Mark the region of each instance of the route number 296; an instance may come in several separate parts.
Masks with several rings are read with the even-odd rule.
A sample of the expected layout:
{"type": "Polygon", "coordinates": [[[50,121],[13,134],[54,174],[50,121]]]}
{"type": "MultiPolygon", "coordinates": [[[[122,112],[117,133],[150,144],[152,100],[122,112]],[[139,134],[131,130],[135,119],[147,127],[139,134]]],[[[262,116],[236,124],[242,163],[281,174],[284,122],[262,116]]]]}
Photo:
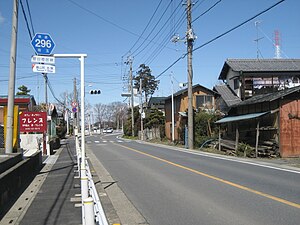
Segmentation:
{"type": "Polygon", "coordinates": [[[40,39],[36,39],[35,42],[35,47],[40,48],[51,48],[52,44],[51,40],[40,39]]]}

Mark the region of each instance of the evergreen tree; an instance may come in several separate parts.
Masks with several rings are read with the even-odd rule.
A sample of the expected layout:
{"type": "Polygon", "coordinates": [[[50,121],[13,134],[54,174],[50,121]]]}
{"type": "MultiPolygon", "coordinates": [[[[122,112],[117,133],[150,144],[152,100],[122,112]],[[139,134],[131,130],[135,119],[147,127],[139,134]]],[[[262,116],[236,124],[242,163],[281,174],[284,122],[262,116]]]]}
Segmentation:
{"type": "Polygon", "coordinates": [[[16,95],[28,95],[31,90],[29,89],[27,89],[29,88],[24,85],[23,85],[19,87],[18,88],[19,92],[16,93],[16,95]]]}
{"type": "Polygon", "coordinates": [[[139,70],[137,71],[137,75],[133,78],[134,82],[134,88],[140,89],[140,79],[142,79],[142,91],[145,95],[145,101],[147,104],[148,100],[148,97],[154,94],[155,90],[159,89],[158,88],[159,80],[155,80],[155,77],[151,74],[152,72],[149,67],[144,64],[142,64],[139,66],[139,70]]]}

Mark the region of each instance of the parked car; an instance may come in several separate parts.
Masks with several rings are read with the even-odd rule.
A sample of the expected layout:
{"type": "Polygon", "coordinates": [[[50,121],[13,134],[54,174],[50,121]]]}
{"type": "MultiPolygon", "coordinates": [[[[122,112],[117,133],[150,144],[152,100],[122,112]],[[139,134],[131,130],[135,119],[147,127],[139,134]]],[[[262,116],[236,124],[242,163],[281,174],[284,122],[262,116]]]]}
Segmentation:
{"type": "Polygon", "coordinates": [[[104,130],[103,128],[103,133],[113,133],[113,128],[105,128],[104,130]]]}

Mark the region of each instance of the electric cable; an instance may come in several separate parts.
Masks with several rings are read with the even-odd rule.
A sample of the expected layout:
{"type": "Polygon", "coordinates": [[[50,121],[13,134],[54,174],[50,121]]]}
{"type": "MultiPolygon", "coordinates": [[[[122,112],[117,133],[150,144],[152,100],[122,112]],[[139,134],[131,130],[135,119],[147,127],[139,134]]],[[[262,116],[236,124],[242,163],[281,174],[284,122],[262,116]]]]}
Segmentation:
{"type": "MultiPolygon", "coordinates": [[[[152,58],[152,56],[156,54],[156,58],[158,56],[163,49],[167,47],[166,45],[167,45],[170,39],[171,34],[173,33],[174,36],[174,32],[171,30],[164,38],[161,42],[160,44],[156,43],[157,45],[155,49],[145,61],[145,64],[147,64],[146,62],[152,58]],[[158,51],[158,55],[157,53],[158,51]]],[[[156,33],[155,38],[156,36],[159,40],[162,35],[163,37],[163,33],[161,33],[161,30],[166,26],[169,21],[170,20],[171,20],[173,15],[171,15],[166,21],[159,31],[156,33]]],[[[179,3],[176,8],[173,14],[175,14],[181,4],[182,3],[179,3]]],[[[152,45],[148,52],[149,52],[154,45],[152,45]]],[[[184,18],[180,17],[183,18],[178,21],[184,20],[184,18]]],[[[175,23],[178,25],[179,22],[175,23]]],[[[174,29],[175,31],[175,27],[174,25],[174,29]]],[[[153,58],[152,62],[154,60],[153,58]]],[[[166,28],[165,31],[167,30],[166,28]]],[[[150,44],[149,42],[148,45],[150,44]]],[[[184,16],[184,13],[183,14],[184,16]]]]}
{"type": "Polygon", "coordinates": [[[207,13],[219,4],[222,0],[220,0],[217,2],[208,9],[205,11],[200,15],[193,20],[192,19],[192,23],[193,23],[201,17],[207,13]]]}
{"type": "Polygon", "coordinates": [[[165,9],[163,13],[157,22],[148,35],[144,40],[137,48],[137,49],[134,50],[136,51],[133,51],[132,55],[135,55],[135,57],[140,54],[151,42],[147,42],[149,43],[146,45],[146,47],[145,47],[136,54],[134,54],[137,50],[138,52],[138,48],[139,50],[144,43],[145,43],[156,28],[162,19],[166,12],[170,6],[172,2],[171,0],[170,2],[165,9]]]}
{"type": "Polygon", "coordinates": [[[23,14],[26,24],[28,33],[29,33],[30,39],[31,40],[32,39],[32,35],[28,22],[25,10],[23,5],[23,1],[22,0],[20,1],[23,14]]]}
{"type": "Polygon", "coordinates": [[[130,49],[131,50],[128,50],[126,54],[123,55],[125,55],[131,52],[131,51],[136,45],[139,41],[145,32],[146,30],[149,26],[154,17],[160,6],[162,2],[162,0],[160,0],[160,1],[151,17],[143,31],[140,36],[139,36],[137,40],[134,44],[130,49]]]}
{"type": "Polygon", "coordinates": [[[112,25],[117,28],[124,31],[137,37],[139,37],[139,35],[123,27],[122,27],[119,25],[108,20],[101,16],[86,8],[82,6],[76,2],[72,0],[68,0],[68,1],[76,6],[81,9],[93,15],[107,23],[112,25]]]}
{"type": "Polygon", "coordinates": [[[29,17],[31,25],[32,33],[35,34],[34,28],[32,20],[31,11],[29,5],[28,0],[26,0],[27,8],[29,15],[29,17]]]}
{"type": "MultiPolygon", "coordinates": [[[[225,32],[210,40],[205,43],[194,49],[193,50],[192,52],[196,51],[209,44],[217,40],[231,32],[244,25],[250,21],[263,14],[267,12],[278,5],[284,2],[286,0],[281,0],[271,6],[255,15],[241,23],[232,28],[225,32]]],[[[179,58],[175,61],[162,72],[156,77],[156,79],[162,75],[172,67],[179,61],[184,58],[185,58],[188,53],[185,53],[179,58]]]]}

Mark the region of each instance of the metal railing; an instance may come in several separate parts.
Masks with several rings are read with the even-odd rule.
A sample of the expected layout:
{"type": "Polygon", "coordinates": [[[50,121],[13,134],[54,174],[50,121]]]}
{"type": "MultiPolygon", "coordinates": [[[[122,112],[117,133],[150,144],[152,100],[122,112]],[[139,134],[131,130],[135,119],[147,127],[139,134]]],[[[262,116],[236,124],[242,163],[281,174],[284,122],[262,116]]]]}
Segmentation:
{"type": "Polygon", "coordinates": [[[103,208],[99,198],[97,190],[93,181],[88,162],[86,160],[86,166],[88,181],[89,179],[88,185],[90,194],[94,201],[94,210],[96,222],[98,224],[104,225],[108,225],[108,224],[103,208]]]}
{"type": "MultiPolygon", "coordinates": [[[[85,173],[87,174],[83,175],[81,173],[81,168],[80,166],[82,162],[81,151],[81,147],[79,141],[78,132],[75,131],[75,139],[76,151],[78,167],[78,172],[82,180],[84,176],[86,176],[84,178],[87,178],[88,194],[87,198],[83,197],[84,195],[85,194],[81,193],[82,199],[82,224],[85,225],[95,225],[93,224],[102,225],[108,225],[107,219],[104,212],[98,193],[93,180],[92,177],[89,165],[87,160],[85,160],[85,173]]],[[[83,191],[82,187],[80,191],[83,191]]],[[[83,184],[81,180],[81,185],[83,184]]]]}

